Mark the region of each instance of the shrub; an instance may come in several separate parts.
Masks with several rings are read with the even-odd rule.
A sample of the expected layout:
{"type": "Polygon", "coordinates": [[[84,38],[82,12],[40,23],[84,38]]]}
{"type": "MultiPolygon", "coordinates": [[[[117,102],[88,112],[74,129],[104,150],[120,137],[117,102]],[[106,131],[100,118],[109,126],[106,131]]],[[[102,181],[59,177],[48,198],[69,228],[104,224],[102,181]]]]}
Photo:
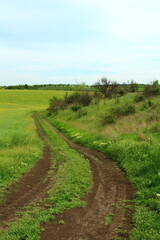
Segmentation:
{"type": "Polygon", "coordinates": [[[103,125],[107,124],[111,124],[116,122],[116,116],[113,114],[110,114],[106,115],[102,115],[101,118],[101,122],[103,125]]]}
{"type": "Polygon", "coordinates": [[[66,96],[64,101],[65,101],[67,105],[76,104],[82,105],[84,106],[88,106],[91,102],[92,98],[90,94],[88,93],[90,92],[84,92],[78,93],[80,92],[76,92],[68,96],[66,96]]]}
{"type": "Polygon", "coordinates": [[[120,96],[124,96],[127,92],[125,89],[121,88],[120,90],[119,88],[119,94],[120,96]]]}
{"type": "Polygon", "coordinates": [[[86,115],[87,115],[87,110],[85,109],[81,109],[77,112],[76,117],[78,118],[82,117],[86,115]]]}
{"type": "Polygon", "coordinates": [[[80,97],[79,102],[81,104],[84,106],[88,106],[91,102],[92,98],[90,94],[88,93],[90,92],[83,92],[80,97]]]}
{"type": "Polygon", "coordinates": [[[50,107],[47,109],[49,113],[50,112],[56,113],[59,111],[57,110],[64,109],[66,108],[66,104],[64,100],[60,99],[58,99],[55,97],[53,97],[50,101],[50,107]]]}
{"type": "Polygon", "coordinates": [[[144,96],[142,95],[137,94],[134,99],[134,102],[137,102],[135,103],[140,102],[144,100],[144,96]]]}
{"type": "Polygon", "coordinates": [[[111,110],[111,113],[118,117],[122,116],[131,115],[129,114],[134,114],[136,110],[135,111],[135,106],[131,104],[125,104],[127,105],[123,105],[122,107],[115,108],[111,110]]]}
{"type": "Polygon", "coordinates": [[[67,105],[78,103],[79,103],[79,100],[81,96],[82,95],[78,92],[76,92],[68,96],[65,96],[65,101],[67,105]]]}
{"type": "Polygon", "coordinates": [[[74,105],[71,107],[72,111],[76,112],[80,110],[82,106],[80,105],[74,105]]]}
{"type": "Polygon", "coordinates": [[[134,114],[136,110],[134,105],[130,104],[122,106],[121,107],[113,108],[112,108],[109,114],[103,115],[101,117],[101,122],[103,125],[108,124],[115,123],[117,119],[118,118],[122,116],[126,116],[132,114],[134,114]]]}
{"type": "Polygon", "coordinates": [[[152,96],[156,96],[160,94],[160,86],[158,82],[158,80],[154,81],[153,82],[151,85],[146,85],[144,88],[143,94],[145,98],[146,97],[147,98],[152,96]]]}

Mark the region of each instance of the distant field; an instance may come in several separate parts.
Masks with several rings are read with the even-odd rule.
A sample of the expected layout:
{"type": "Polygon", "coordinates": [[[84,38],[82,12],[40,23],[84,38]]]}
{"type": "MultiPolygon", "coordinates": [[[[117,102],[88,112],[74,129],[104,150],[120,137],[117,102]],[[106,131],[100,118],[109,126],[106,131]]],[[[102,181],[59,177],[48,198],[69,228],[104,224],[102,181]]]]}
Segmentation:
{"type": "Polygon", "coordinates": [[[66,91],[55,91],[57,90],[49,91],[41,90],[36,91],[32,90],[0,90],[0,190],[0,199],[3,195],[4,190],[5,191],[9,184],[15,181],[25,172],[32,166],[35,161],[39,159],[42,151],[42,144],[37,134],[34,122],[31,116],[31,112],[35,110],[40,110],[45,109],[48,105],[49,100],[54,94],[58,97],[63,97],[66,91]]]}
{"type": "Polygon", "coordinates": [[[10,108],[14,107],[21,108],[27,108],[36,110],[39,109],[43,109],[47,107],[49,102],[49,99],[54,95],[56,95],[58,97],[62,97],[64,96],[66,91],[62,91],[50,90],[51,91],[43,90],[0,90],[0,109],[3,108],[7,109],[10,108]]]}

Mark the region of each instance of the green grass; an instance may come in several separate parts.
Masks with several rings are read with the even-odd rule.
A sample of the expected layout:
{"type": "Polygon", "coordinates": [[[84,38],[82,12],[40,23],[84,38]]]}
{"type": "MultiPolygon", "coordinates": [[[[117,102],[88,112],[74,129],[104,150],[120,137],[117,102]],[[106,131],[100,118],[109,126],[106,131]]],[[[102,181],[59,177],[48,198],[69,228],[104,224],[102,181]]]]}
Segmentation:
{"type": "Polygon", "coordinates": [[[12,90],[0,90],[0,190],[0,201],[2,200],[4,193],[9,187],[10,184],[15,182],[33,165],[35,161],[39,159],[42,153],[42,143],[39,138],[37,134],[35,125],[33,120],[31,116],[32,115],[32,111],[45,109],[48,105],[49,100],[54,94],[58,97],[62,97],[65,93],[64,91],[44,91],[12,90]]]}
{"type": "Polygon", "coordinates": [[[93,100],[91,105],[82,108],[80,111],[84,110],[86,114],[79,117],[79,111],[75,112],[70,108],[68,109],[59,111],[58,115],[54,115],[54,119],[70,125],[78,129],[79,129],[94,133],[94,134],[109,138],[111,140],[115,140],[127,138],[133,138],[133,139],[137,138],[142,140],[146,138],[145,136],[149,137],[153,134],[148,131],[148,136],[146,130],[152,129],[156,127],[157,121],[152,117],[160,116],[160,96],[151,99],[152,104],[150,107],[148,104],[148,100],[136,103],[134,101],[136,94],[134,93],[130,93],[117,99],[110,99],[105,101],[105,105],[103,100],[98,103],[100,104],[95,104],[93,100]],[[135,106],[136,113],[124,116],[118,118],[115,123],[111,124],[107,124],[103,125],[101,121],[103,115],[108,115],[112,109],[121,108],[123,109],[123,106],[126,106],[126,104],[131,104],[135,106]]]}
{"type": "Polygon", "coordinates": [[[27,108],[35,110],[42,109],[46,109],[44,108],[48,107],[49,101],[53,96],[54,95],[58,97],[59,98],[63,97],[65,95],[65,91],[61,91],[51,90],[50,91],[44,90],[0,90],[0,108],[2,108],[6,109],[7,107],[10,108],[14,107],[21,108],[27,108]]]}
{"type": "Polygon", "coordinates": [[[112,220],[115,215],[114,213],[109,213],[109,214],[105,216],[105,224],[108,225],[112,222],[112,220]]]}
{"type": "MultiPolygon", "coordinates": [[[[54,219],[57,214],[62,212],[66,209],[70,208],[81,207],[85,205],[85,201],[83,199],[85,193],[88,192],[92,185],[92,176],[90,168],[89,162],[86,160],[79,154],[68,146],[68,144],[58,136],[48,124],[37,116],[37,119],[39,123],[46,135],[54,152],[54,156],[52,160],[52,168],[55,169],[57,164],[59,165],[54,184],[48,192],[48,197],[46,201],[45,207],[42,208],[37,205],[37,206],[28,210],[21,214],[21,217],[17,220],[9,225],[9,229],[5,231],[0,231],[0,240],[15,240],[22,239],[35,240],[39,239],[40,233],[42,230],[39,223],[45,222],[51,219],[54,219]]],[[[64,224],[62,219],[59,224],[64,224]]]]}
{"type": "Polygon", "coordinates": [[[160,142],[160,132],[158,127],[160,108],[160,96],[150,99],[151,107],[148,103],[148,100],[137,103],[134,102],[135,94],[129,94],[120,98],[119,102],[115,104],[115,100],[113,99],[107,100],[105,105],[102,100],[99,105],[93,104],[84,108],[88,114],[80,118],[76,118],[76,113],[69,109],[61,111],[56,115],[49,117],[49,121],[74,141],[82,144],[88,147],[96,149],[102,152],[118,163],[120,166],[126,173],[129,179],[134,185],[136,187],[135,202],[135,211],[133,219],[133,230],[130,236],[130,240],[159,240],[160,232],[159,228],[160,224],[160,142]],[[100,115],[105,112],[107,115],[112,108],[123,107],[125,103],[129,103],[135,105],[136,112],[129,116],[120,116],[114,124],[102,125],[100,121],[100,115]]]}

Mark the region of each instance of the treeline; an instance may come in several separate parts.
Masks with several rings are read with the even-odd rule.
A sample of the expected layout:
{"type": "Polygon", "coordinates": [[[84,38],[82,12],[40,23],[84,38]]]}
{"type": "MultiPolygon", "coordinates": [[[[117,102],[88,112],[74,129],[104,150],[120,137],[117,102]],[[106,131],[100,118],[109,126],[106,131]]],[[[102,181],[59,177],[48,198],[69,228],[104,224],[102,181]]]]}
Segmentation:
{"type": "Polygon", "coordinates": [[[115,81],[111,81],[109,80],[105,77],[103,77],[93,85],[86,85],[85,83],[79,84],[42,84],[30,85],[26,84],[20,85],[0,86],[0,88],[6,89],[17,90],[15,89],[22,90],[55,90],[74,91],[84,91],[88,90],[89,91],[94,91],[92,92],[99,90],[105,97],[109,97],[110,95],[117,94],[123,95],[127,92],[143,92],[147,87],[149,90],[151,85],[152,87],[153,83],[153,82],[158,84],[158,80],[156,80],[149,84],[139,84],[132,80],[125,83],[120,84],[115,81]]]}
{"type": "Polygon", "coordinates": [[[72,84],[74,85],[68,84],[41,84],[31,85],[25,84],[23,85],[15,85],[5,86],[1,87],[4,89],[8,89],[15,90],[13,89],[24,90],[58,90],[75,91],[86,90],[90,90],[94,87],[86,85],[85,84],[85,88],[84,86],[82,90],[82,85],[74,84],[76,85],[72,84]]]}

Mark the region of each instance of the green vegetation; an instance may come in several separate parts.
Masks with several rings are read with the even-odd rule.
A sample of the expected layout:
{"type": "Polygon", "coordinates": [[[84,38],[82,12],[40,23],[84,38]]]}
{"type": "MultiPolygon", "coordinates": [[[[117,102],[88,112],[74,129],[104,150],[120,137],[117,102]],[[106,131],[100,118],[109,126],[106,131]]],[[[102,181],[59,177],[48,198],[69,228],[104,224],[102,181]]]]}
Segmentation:
{"type": "Polygon", "coordinates": [[[25,89],[30,90],[58,90],[73,91],[77,91],[82,89],[82,85],[84,85],[85,89],[91,89],[91,86],[88,86],[83,83],[79,85],[77,84],[71,84],[73,85],[69,84],[42,84],[30,85],[26,84],[22,85],[13,85],[1,87],[0,88],[13,90],[17,89],[22,90],[27,90],[25,89]]]}
{"type": "Polygon", "coordinates": [[[21,91],[17,90],[12,91],[8,90],[0,90],[0,190],[0,201],[1,201],[5,191],[8,189],[10,184],[16,182],[34,163],[34,162],[40,158],[42,151],[42,144],[37,134],[35,125],[33,120],[31,116],[32,115],[31,111],[39,109],[45,109],[47,106],[50,98],[54,93],[58,97],[64,96],[65,92],[49,91],[29,91],[25,90],[21,91]]]}
{"type": "MultiPolygon", "coordinates": [[[[153,85],[143,86],[141,94],[129,93],[123,89],[103,101],[99,92],[95,91],[91,93],[84,91],[78,94],[81,97],[76,98],[76,94],[72,97],[63,91],[58,91],[7,90],[0,90],[0,126],[1,130],[0,141],[0,186],[1,190],[0,195],[1,200],[10,183],[15,183],[39,158],[42,153],[42,144],[37,134],[34,122],[31,116],[31,112],[35,110],[43,110],[48,107],[49,99],[52,99],[49,110],[43,114],[49,121],[74,141],[82,144],[88,147],[96,149],[104,153],[117,162],[126,173],[129,179],[136,186],[135,203],[135,211],[133,219],[134,228],[130,236],[130,240],[159,240],[160,232],[159,228],[160,224],[160,146],[160,106],[159,85],[157,81],[153,85]],[[58,109],[54,112],[56,105],[58,109]]],[[[52,131],[52,127],[46,122],[39,117],[37,118],[50,143],[53,147],[54,154],[53,165],[54,170],[59,163],[59,168],[56,175],[56,181],[54,185],[48,192],[48,197],[46,201],[46,205],[42,208],[38,203],[35,207],[31,206],[25,212],[21,214],[19,219],[9,225],[9,229],[0,232],[0,239],[4,240],[11,239],[38,239],[41,230],[40,223],[54,218],[56,214],[61,212],[68,208],[82,206],[86,203],[81,199],[90,188],[92,180],[88,162],[79,155],[69,148],[67,144],[63,141],[52,131]]],[[[105,217],[106,224],[112,220],[111,216],[105,217]]],[[[64,224],[62,219],[59,224],[64,224]]]]}
{"type": "MultiPolygon", "coordinates": [[[[104,153],[117,162],[126,173],[129,179],[136,186],[135,203],[135,212],[133,220],[133,230],[130,236],[130,240],[159,240],[160,232],[159,228],[160,224],[160,143],[160,126],[159,122],[160,118],[160,96],[153,91],[149,93],[150,97],[141,94],[142,97],[137,97],[136,93],[130,93],[120,97],[112,98],[105,100],[105,102],[101,99],[98,103],[93,100],[89,106],[82,107],[76,111],[69,107],[63,110],[59,110],[56,115],[52,114],[48,117],[50,122],[66,135],[74,141],[82,144],[88,147],[96,149],[104,153]],[[115,117],[114,121],[102,123],[102,116],[110,116],[112,113],[115,117]],[[77,118],[78,111],[84,111],[87,113],[78,118],[77,118]]],[[[158,90],[160,85],[155,85],[158,90]]],[[[151,85],[149,89],[154,89],[151,85]]]]}
{"type": "MultiPolygon", "coordinates": [[[[21,214],[19,219],[9,225],[9,229],[0,232],[0,240],[11,240],[24,239],[35,240],[39,239],[40,232],[43,230],[40,226],[40,223],[45,222],[51,219],[54,219],[56,214],[60,213],[69,208],[81,207],[85,205],[85,201],[81,199],[87,191],[88,192],[92,185],[92,179],[89,162],[86,160],[79,154],[68,146],[68,144],[57,135],[49,124],[43,120],[37,115],[37,119],[39,123],[46,135],[48,140],[49,141],[54,152],[54,156],[52,160],[52,164],[53,172],[57,165],[59,165],[56,176],[54,185],[50,189],[48,192],[48,197],[46,200],[44,207],[40,207],[38,203],[34,208],[31,205],[28,210],[22,213],[21,214]]],[[[64,220],[60,220],[58,224],[65,224],[64,220]]]]}
{"type": "Polygon", "coordinates": [[[108,225],[110,224],[112,220],[115,215],[114,213],[109,213],[109,214],[105,216],[105,224],[108,225]]]}

